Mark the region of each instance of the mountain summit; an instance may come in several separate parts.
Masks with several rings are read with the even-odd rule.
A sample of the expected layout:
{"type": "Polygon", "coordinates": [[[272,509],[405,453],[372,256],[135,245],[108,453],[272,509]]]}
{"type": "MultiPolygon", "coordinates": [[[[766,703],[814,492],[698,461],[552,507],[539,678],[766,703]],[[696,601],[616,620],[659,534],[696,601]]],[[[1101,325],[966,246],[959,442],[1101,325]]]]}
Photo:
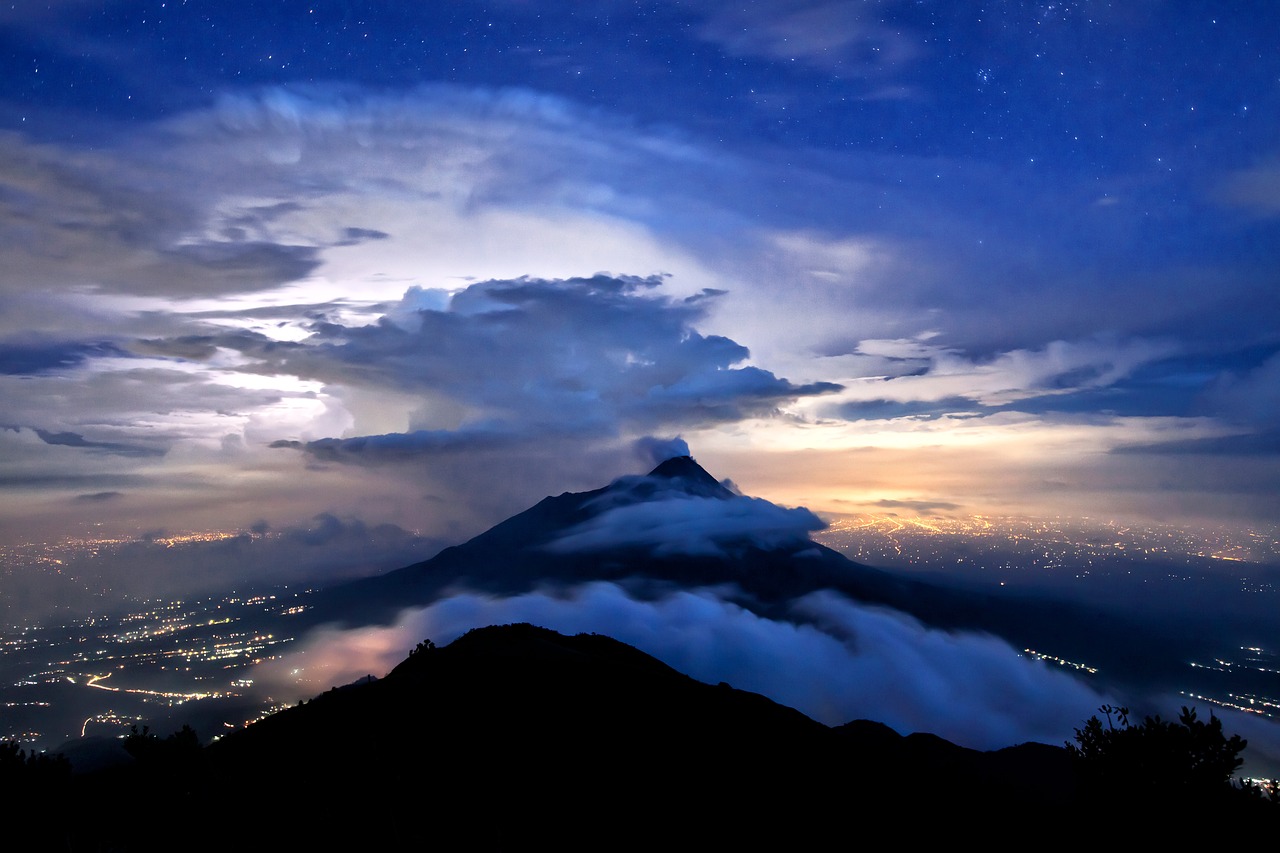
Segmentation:
{"type": "Polygon", "coordinates": [[[677,481],[685,485],[689,493],[712,497],[733,498],[734,493],[717,481],[689,455],[669,458],[658,465],[647,476],[654,479],[663,479],[677,481]]]}
{"type": "Polygon", "coordinates": [[[605,488],[577,495],[567,493],[559,499],[585,497],[582,507],[587,515],[576,520],[580,523],[588,516],[598,515],[622,505],[649,503],[686,498],[708,498],[720,500],[730,500],[741,497],[719,482],[690,456],[669,457],[646,475],[628,475],[617,478],[605,488]]]}
{"type": "Polygon", "coordinates": [[[801,594],[829,584],[834,578],[803,578],[827,562],[844,574],[855,564],[810,540],[809,533],[825,524],[806,508],[788,508],[733,492],[687,455],[666,459],[647,474],[623,476],[596,490],[550,496],[463,544],[446,549],[430,559],[382,576],[359,581],[336,590],[329,607],[320,601],[315,617],[348,622],[365,618],[385,619],[402,607],[427,605],[447,589],[511,595],[548,587],[596,581],[622,581],[641,586],[652,583],[690,587],[730,583],[766,599],[801,594]]]}

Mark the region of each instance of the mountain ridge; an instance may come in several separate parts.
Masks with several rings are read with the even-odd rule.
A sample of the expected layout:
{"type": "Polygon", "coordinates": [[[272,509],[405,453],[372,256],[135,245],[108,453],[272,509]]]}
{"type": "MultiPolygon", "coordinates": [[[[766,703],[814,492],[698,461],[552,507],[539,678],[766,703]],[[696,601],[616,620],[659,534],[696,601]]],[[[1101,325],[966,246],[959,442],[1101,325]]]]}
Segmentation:
{"type": "Polygon", "coordinates": [[[916,842],[953,842],[960,839],[1025,843],[1029,833],[1051,831],[1056,838],[1095,840],[1100,829],[1168,833],[1224,827],[1275,829],[1275,805],[1230,789],[1215,798],[1208,787],[1193,799],[1145,799],[1123,806],[1128,789],[1091,785],[1064,748],[1030,743],[982,753],[925,733],[902,736],[883,724],[860,719],[832,728],[759,694],[698,681],[633,647],[602,634],[568,635],[524,622],[473,629],[441,648],[425,640],[384,677],[327,691],[201,748],[189,730],[163,739],[140,733],[128,744],[135,763],[71,779],[51,778],[3,789],[22,817],[7,834],[30,849],[95,850],[170,850],[176,840],[193,850],[225,849],[231,834],[249,837],[255,847],[367,849],[419,841],[454,849],[652,849],[658,845],[723,844],[814,848],[857,831],[901,834],[916,842]],[[140,808],[121,810],[121,790],[140,808]]]}
{"type": "MultiPolygon", "coordinates": [[[[367,685],[327,693],[226,738],[209,750],[214,774],[290,771],[289,786],[298,786],[309,801],[322,800],[326,777],[357,778],[382,789],[380,763],[394,753],[394,763],[429,762],[461,790],[489,788],[492,797],[480,803],[456,794],[442,798],[437,835],[464,839],[479,821],[504,844],[562,843],[591,846],[626,826],[624,845],[656,843],[674,833],[742,841],[813,839],[817,828],[841,826],[852,802],[885,820],[916,813],[917,802],[901,794],[922,776],[955,793],[943,813],[978,808],[991,815],[1007,807],[1039,809],[1070,801],[1076,784],[1065,751],[1058,747],[1014,747],[998,755],[965,749],[939,738],[901,735],[872,722],[832,728],[756,693],[700,682],[633,647],[601,634],[568,635],[524,623],[473,629],[440,649],[424,643],[383,678],[367,685]],[[313,755],[314,744],[337,731],[361,732],[356,750],[313,755]],[[424,734],[419,740],[394,734],[402,726],[424,734]],[[715,816],[729,802],[734,811],[715,816]]],[[[379,789],[374,800],[399,796],[379,789]]]]}

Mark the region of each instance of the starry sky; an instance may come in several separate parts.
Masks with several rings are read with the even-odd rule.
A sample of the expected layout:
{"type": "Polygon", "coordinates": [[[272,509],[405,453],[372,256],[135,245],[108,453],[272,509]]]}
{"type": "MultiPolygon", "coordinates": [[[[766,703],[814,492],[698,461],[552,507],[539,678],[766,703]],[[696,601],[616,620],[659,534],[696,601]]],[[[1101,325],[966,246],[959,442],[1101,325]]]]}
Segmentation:
{"type": "Polygon", "coordinates": [[[706,468],[754,495],[832,515],[901,504],[963,514],[1100,516],[1182,522],[1274,523],[1280,511],[1280,9],[1271,3],[1129,2],[952,3],[898,0],[360,2],[59,0],[0,4],[0,544],[219,529],[307,529],[442,544],[460,541],[548,494],[598,487],[683,441],[706,468]]]}

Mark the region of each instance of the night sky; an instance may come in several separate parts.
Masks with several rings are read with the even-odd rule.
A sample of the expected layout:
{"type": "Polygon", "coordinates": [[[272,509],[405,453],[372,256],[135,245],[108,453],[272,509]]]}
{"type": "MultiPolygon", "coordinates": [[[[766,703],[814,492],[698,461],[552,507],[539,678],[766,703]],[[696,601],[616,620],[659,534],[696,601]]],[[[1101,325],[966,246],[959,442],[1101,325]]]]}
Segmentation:
{"type": "Polygon", "coordinates": [[[247,3],[57,0],[0,7],[0,540],[304,526],[317,515],[447,543],[475,533],[546,494],[592,487],[644,468],[652,442],[682,438],[704,466],[750,493],[823,513],[856,512],[893,500],[969,514],[1097,516],[1182,522],[1274,523],[1280,506],[1280,10],[1270,3],[715,2],[247,3]]]}
{"type": "MultiPolygon", "coordinates": [[[[0,557],[80,538],[79,562],[6,563],[0,602],[11,617],[75,609],[68,590],[116,600],[371,574],[423,559],[550,495],[596,488],[683,451],[751,496],[732,505],[734,529],[806,534],[836,515],[891,511],[1233,527],[1276,539],[1280,480],[1280,4],[1153,1],[1025,3],[586,0],[564,3],[53,0],[0,6],[0,557]],[[99,552],[83,538],[118,540],[99,552]]],[[[819,590],[765,615],[721,589],[684,589],[641,600],[613,583],[503,597],[469,591],[406,608],[392,625],[319,629],[255,677],[304,695],[392,665],[425,636],[443,642],[476,625],[517,620],[618,636],[701,678],[760,691],[830,723],[864,716],[988,749],[1032,738],[1059,744],[1113,693],[1027,659],[991,635],[941,630],[819,590]]],[[[592,532],[633,543],[672,524],[687,537],[726,519],[694,517],[688,501],[645,508],[650,526],[592,532]]],[[[1254,750],[1280,766],[1275,724],[1237,714],[1254,750]]],[[[1152,700],[1168,718],[1181,698],[1152,700]]]]}

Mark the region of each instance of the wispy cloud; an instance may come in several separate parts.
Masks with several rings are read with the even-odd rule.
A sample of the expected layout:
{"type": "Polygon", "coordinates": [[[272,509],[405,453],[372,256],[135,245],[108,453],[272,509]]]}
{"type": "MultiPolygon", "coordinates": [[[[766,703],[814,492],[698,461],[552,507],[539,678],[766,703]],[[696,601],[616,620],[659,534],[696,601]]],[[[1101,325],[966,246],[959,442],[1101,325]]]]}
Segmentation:
{"type": "Polygon", "coordinates": [[[780,62],[800,62],[827,71],[839,72],[851,76],[875,77],[902,71],[903,67],[922,55],[921,39],[913,37],[901,27],[886,27],[881,9],[886,3],[854,4],[821,0],[773,0],[765,3],[741,4],[706,2],[691,4],[705,16],[695,29],[698,36],[719,45],[729,54],[765,58],[780,62]]]}
{"type": "MultiPolygon", "coordinates": [[[[880,372],[850,383],[840,397],[856,402],[968,401],[982,407],[1000,406],[1035,397],[1069,395],[1081,391],[1114,385],[1139,367],[1178,352],[1172,343],[1143,340],[1123,341],[1100,339],[1077,341],[1052,341],[1039,350],[1010,350],[988,359],[977,359],[955,349],[917,338],[910,340],[869,340],[861,342],[853,355],[861,357],[863,372],[880,372]]],[[[857,358],[848,361],[857,366],[857,358]]]]}
{"type": "Polygon", "coordinates": [[[1280,164],[1274,162],[1235,172],[1225,177],[1217,193],[1217,200],[1225,205],[1246,210],[1263,217],[1270,217],[1280,214],[1280,164]]]}

